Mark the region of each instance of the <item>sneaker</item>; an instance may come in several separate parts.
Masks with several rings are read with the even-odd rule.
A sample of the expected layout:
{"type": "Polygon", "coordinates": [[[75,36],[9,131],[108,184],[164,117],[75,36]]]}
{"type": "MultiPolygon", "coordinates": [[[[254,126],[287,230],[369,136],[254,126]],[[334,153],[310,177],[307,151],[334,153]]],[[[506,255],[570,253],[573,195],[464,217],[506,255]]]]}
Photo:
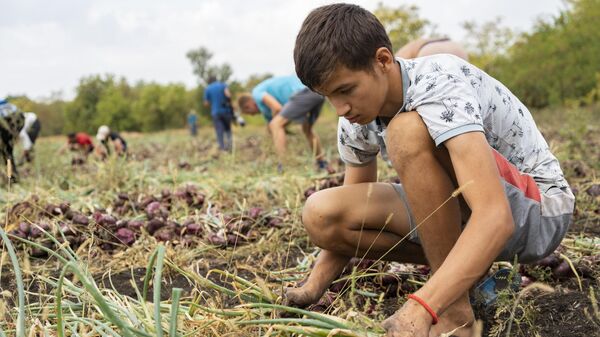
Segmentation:
{"type": "Polygon", "coordinates": [[[499,293],[504,290],[509,289],[515,293],[519,290],[521,282],[521,275],[517,272],[513,272],[512,269],[505,268],[499,270],[478,284],[470,293],[471,305],[476,306],[488,306],[494,303],[497,299],[499,293]]]}
{"type": "Polygon", "coordinates": [[[327,169],[329,165],[327,161],[325,160],[317,160],[316,164],[318,168],[318,169],[323,170],[327,169]]]}

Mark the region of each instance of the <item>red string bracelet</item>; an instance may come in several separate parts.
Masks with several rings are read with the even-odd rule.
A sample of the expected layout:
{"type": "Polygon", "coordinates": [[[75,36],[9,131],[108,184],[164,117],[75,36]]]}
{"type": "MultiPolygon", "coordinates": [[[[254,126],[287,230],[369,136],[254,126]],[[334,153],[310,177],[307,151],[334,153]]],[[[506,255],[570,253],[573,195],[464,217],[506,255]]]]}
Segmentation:
{"type": "Polygon", "coordinates": [[[428,312],[432,317],[432,325],[434,325],[438,323],[438,317],[434,310],[422,299],[419,297],[413,294],[409,294],[406,298],[411,299],[417,302],[427,310],[428,312]]]}

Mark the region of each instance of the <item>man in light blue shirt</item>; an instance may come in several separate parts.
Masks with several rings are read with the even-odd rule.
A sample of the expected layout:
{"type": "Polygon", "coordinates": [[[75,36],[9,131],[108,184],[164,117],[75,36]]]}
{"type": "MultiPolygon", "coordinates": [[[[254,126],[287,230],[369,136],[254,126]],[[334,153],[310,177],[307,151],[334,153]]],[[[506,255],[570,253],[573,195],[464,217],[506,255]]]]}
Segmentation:
{"type": "Polygon", "coordinates": [[[260,112],[268,123],[269,129],[272,135],[276,150],[281,161],[285,157],[286,145],[285,127],[291,122],[300,123],[319,167],[323,169],[327,168],[327,163],[324,159],[319,138],[313,131],[313,126],[319,115],[324,102],[324,97],[305,87],[296,76],[275,76],[260,83],[253,89],[251,94],[243,94],[238,99],[238,105],[243,113],[254,115],[260,112]]]}

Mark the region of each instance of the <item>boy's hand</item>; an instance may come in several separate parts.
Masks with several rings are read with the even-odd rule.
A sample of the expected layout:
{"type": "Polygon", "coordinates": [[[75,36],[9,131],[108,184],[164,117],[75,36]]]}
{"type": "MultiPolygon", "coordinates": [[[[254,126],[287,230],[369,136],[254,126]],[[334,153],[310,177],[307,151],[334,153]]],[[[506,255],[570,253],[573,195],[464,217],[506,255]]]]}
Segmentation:
{"type": "Polygon", "coordinates": [[[409,300],[393,315],[391,316],[382,323],[383,328],[386,330],[386,337],[428,337],[431,326],[432,319],[428,312],[418,303],[409,300]]]}

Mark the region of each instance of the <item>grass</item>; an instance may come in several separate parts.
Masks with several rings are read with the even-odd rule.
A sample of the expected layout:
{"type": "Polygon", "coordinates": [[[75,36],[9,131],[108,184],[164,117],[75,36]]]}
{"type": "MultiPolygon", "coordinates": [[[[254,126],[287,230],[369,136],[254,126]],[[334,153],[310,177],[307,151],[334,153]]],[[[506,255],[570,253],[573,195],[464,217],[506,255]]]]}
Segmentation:
{"type": "MultiPolygon", "coordinates": [[[[4,291],[11,277],[16,281],[17,295],[0,297],[0,336],[226,336],[292,336],[381,336],[384,332],[378,324],[404,301],[394,295],[418,287],[428,276],[412,265],[391,273],[388,263],[374,262],[367,268],[352,267],[337,283],[347,285],[331,302],[321,304],[321,312],[288,307],[281,304],[281,290],[299,281],[307,275],[318,251],[308,240],[300,220],[305,188],[319,184],[327,175],[316,170],[299,128],[289,137],[290,159],[283,174],[278,174],[273,150],[264,126],[250,126],[236,130],[233,154],[221,154],[215,149],[213,129],[201,128],[197,139],[192,140],[184,130],[167,131],[148,135],[125,134],[133,154],[129,160],[114,158],[104,161],[91,160],[83,166],[71,166],[70,154],[60,157],[55,153],[65,140],[61,137],[42,138],[36,145],[36,161],[32,166],[20,168],[22,181],[0,192],[1,214],[6,220],[0,231],[4,244],[1,259],[0,284],[4,291]],[[191,184],[207,196],[201,209],[174,201],[168,218],[179,223],[192,218],[205,230],[216,232],[227,230],[228,216],[234,217],[234,230],[238,230],[250,207],[262,207],[265,217],[281,219],[283,225],[274,227],[254,225],[248,243],[241,242],[225,247],[212,244],[204,238],[195,238],[187,245],[159,241],[143,231],[132,246],[106,251],[98,247],[114,234],[100,231],[93,220],[87,228],[77,227],[85,241],[76,247],[64,242],[69,240],[58,230],[44,231],[45,240],[58,248],[50,249],[37,240],[8,240],[4,235],[24,221],[36,226],[46,221],[53,228],[66,220],[60,216],[40,216],[44,204],[68,202],[74,210],[90,214],[100,209],[115,215],[114,201],[117,194],[125,192],[138,201],[148,196],[159,196],[166,190],[172,192],[191,184]],[[10,209],[24,201],[31,202],[33,209],[16,216],[10,209]],[[398,275],[395,293],[382,283],[384,276],[398,275]],[[30,256],[34,249],[46,251],[49,256],[41,259],[30,256]],[[138,267],[144,274],[134,273],[138,267]]],[[[598,126],[592,123],[599,110],[569,112],[554,119],[556,111],[541,111],[536,117],[557,156],[568,163],[565,173],[581,191],[598,182],[598,150],[588,144],[587,138],[596,133],[598,126]],[[573,163],[584,165],[587,175],[578,177],[573,163]]],[[[579,217],[575,220],[582,233],[571,232],[563,243],[561,253],[573,268],[600,252],[600,244],[584,230],[598,225],[598,199],[581,192],[578,196],[579,217]]],[[[498,336],[506,334],[506,330],[532,331],[537,317],[526,292],[520,297],[508,296],[498,304],[496,322],[490,321],[487,331],[496,331],[498,336]]],[[[327,110],[319,122],[317,130],[325,145],[328,160],[337,166],[335,119],[327,110]]],[[[584,291],[594,304],[598,285],[583,277],[570,289],[584,291]]],[[[390,168],[379,162],[379,178],[383,181],[395,175],[390,168]]],[[[122,218],[145,219],[145,211],[141,208],[128,211],[122,218]]],[[[554,282],[548,270],[538,269],[541,281],[554,282]]],[[[590,320],[598,319],[597,305],[587,309],[590,320]]]]}

